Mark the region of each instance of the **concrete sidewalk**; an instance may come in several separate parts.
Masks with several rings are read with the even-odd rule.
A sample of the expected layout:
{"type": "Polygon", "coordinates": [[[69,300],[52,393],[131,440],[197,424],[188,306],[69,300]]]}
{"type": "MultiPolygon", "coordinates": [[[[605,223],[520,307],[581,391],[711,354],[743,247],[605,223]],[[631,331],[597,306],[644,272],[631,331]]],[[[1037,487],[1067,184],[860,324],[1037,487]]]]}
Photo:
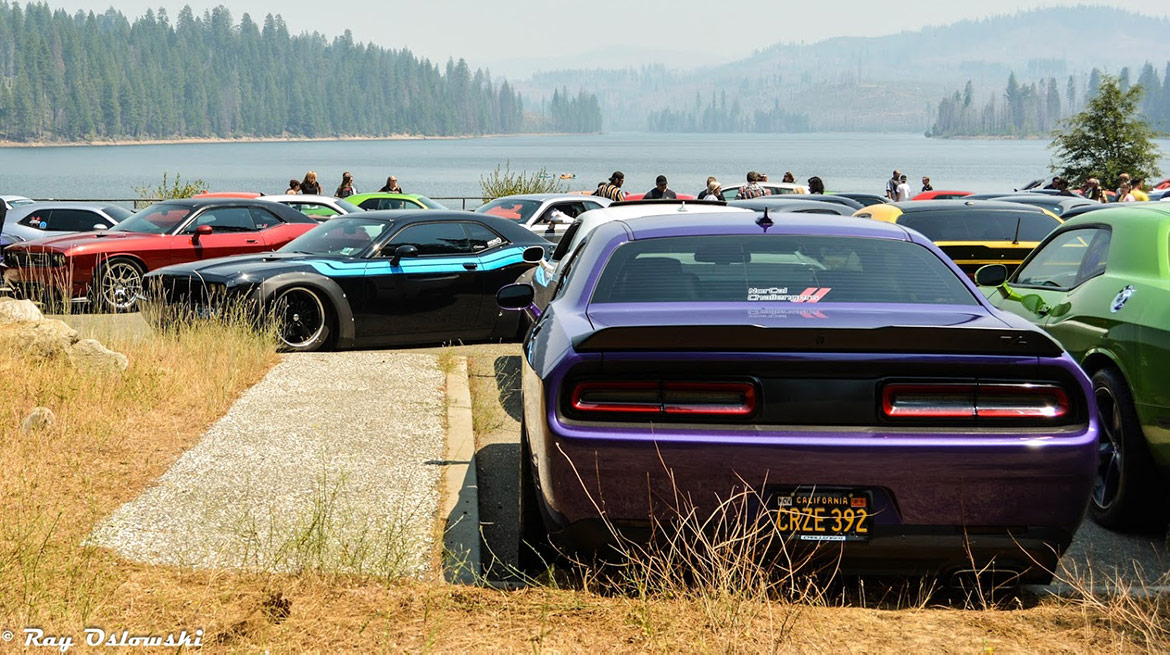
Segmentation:
{"type": "MultiPolygon", "coordinates": [[[[92,533],[91,541],[137,561],[196,567],[241,567],[280,571],[310,569],[356,572],[387,576],[424,575],[431,570],[436,534],[434,520],[439,511],[439,488],[445,450],[445,377],[434,355],[391,352],[348,352],[287,355],[261,382],[246,392],[223,418],[152,487],[118,510],[92,533]]],[[[198,402],[198,398],[176,398],[174,402],[198,402]]]]}

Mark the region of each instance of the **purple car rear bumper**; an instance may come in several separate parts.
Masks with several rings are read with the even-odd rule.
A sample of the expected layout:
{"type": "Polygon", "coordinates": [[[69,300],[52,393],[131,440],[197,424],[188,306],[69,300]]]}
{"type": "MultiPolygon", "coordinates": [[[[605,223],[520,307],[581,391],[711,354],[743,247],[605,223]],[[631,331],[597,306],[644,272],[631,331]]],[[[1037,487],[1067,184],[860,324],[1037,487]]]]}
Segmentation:
{"type": "Polygon", "coordinates": [[[576,548],[594,549],[612,540],[610,525],[636,539],[647,535],[652,517],[667,522],[692,509],[702,517],[715,511],[719,502],[745,490],[750,499],[774,489],[805,485],[870,490],[877,513],[870,540],[845,544],[842,572],[862,574],[914,574],[945,573],[996,560],[997,566],[1030,571],[1029,580],[1045,581],[1083,517],[1096,465],[1096,430],[1087,429],[1043,439],[1013,440],[976,435],[959,447],[955,435],[942,440],[925,435],[913,435],[913,440],[873,434],[861,437],[838,434],[754,437],[751,445],[706,442],[702,434],[689,434],[684,442],[662,433],[656,441],[641,438],[586,439],[556,436],[544,445],[549,455],[539,477],[549,527],[562,544],[576,548]],[[843,439],[854,443],[847,449],[840,448],[843,439]]]}

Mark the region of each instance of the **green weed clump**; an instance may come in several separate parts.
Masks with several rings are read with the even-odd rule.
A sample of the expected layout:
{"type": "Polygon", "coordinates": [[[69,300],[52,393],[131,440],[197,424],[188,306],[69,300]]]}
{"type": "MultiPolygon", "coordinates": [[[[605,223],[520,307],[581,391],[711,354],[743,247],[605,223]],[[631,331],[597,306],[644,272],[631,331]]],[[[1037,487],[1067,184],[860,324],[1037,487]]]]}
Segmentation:
{"type": "Polygon", "coordinates": [[[492,172],[480,177],[480,182],[483,198],[489,200],[511,195],[537,193],[564,193],[568,187],[557,177],[551,174],[543,166],[538,172],[530,173],[523,171],[516,172],[511,170],[509,161],[502,165],[498,165],[492,172]]]}

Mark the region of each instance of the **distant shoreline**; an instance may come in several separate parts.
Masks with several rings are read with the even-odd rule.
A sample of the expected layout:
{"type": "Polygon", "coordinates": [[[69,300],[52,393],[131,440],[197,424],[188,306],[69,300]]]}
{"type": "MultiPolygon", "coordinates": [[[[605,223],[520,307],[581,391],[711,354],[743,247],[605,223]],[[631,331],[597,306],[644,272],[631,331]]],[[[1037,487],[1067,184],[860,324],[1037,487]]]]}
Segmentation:
{"type": "Polygon", "coordinates": [[[950,136],[933,135],[925,137],[931,139],[960,141],[965,140],[1006,141],[1035,141],[1039,140],[1050,139],[1050,136],[1042,135],[1022,136],[1000,135],[958,135],[950,136]]]}
{"type": "Polygon", "coordinates": [[[0,140],[0,148],[46,148],[94,146],[180,145],[191,144],[248,143],[278,143],[373,141],[440,140],[455,140],[520,136],[559,136],[574,135],[579,133],[533,132],[518,133],[477,134],[471,135],[425,135],[399,134],[379,136],[284,137],[234,137],[230,138],[210,137],[186,137],[170,139],[109,139],[74,141],[36,141],[24,142],[0,140]]]}

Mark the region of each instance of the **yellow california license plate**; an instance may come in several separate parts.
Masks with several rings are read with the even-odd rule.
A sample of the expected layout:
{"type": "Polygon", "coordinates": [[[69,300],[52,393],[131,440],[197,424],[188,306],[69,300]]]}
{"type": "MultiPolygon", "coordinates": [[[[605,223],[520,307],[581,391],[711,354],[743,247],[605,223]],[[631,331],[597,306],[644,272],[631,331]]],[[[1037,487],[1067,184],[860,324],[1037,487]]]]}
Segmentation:
{"type": "Polygon", "coordinates": [[[818,490],[798,491],[776,494],[776,528],[782,535],[794,537],[803,541],[823,541],[830,542],[863,541],[869,538],[873,520],[872,496],[869,492],[853,490],[837,491],[824,491],[818,490]]]}

